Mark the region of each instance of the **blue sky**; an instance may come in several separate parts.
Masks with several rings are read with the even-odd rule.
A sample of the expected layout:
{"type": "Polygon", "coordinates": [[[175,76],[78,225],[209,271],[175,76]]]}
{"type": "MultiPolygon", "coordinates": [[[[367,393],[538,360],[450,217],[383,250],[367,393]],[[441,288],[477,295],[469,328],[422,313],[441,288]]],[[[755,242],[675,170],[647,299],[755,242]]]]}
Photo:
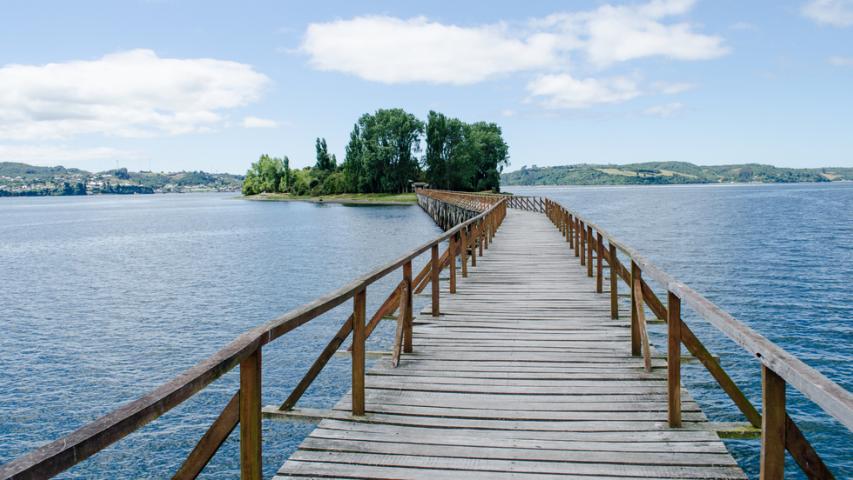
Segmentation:
{"type": "Polygon", "coordinates": [[[702,164],[757,162],[786,166],[853,166],[853,0],[730,1],[688,0],[538,2],[214,2],[158,0],[129,2],[3,1],[0,19],[0,160],[105,170],[118,164],[132,169],[229,171],[241,174],[260,154],[288,155],[295,166],[314,164],[313,138],[323,135],[340,160],[352,125],[362,113],[399,106],[423,118],[431,108],[468,121],[486,120],[500,123],[510,147],[510,171],[525,165],[686,161],[702,164]]]}

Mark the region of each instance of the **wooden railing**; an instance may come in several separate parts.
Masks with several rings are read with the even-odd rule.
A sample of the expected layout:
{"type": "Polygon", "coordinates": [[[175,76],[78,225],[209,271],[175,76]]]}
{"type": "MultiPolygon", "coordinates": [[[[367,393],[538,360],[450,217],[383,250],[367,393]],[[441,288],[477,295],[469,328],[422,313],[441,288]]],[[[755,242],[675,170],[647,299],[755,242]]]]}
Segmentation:
{"type": "MultiPolygon", "coordinates": [[[[265,324],[246,332],[219,351],[160,387],[63,437],[0,467],[0,479],[30,479],[51,477],[90,457],[184,402],[230,370],[239,367],[239,388],[172,478],[179,479],[196,478],[232,431],[239,425],[241,479],[260,480],[262,467],[261,408],[261,388],[262,350],[265,345],[352,299],[353,311],[282,405],[281,410],[292,409],[341,344],[352,334],[351,358],[352,414],[357,417],[365,414],[365,342],[383,317],[399,310],[391,362],[396,366],[402,354],[413,352],[412,325],[412,295],[431,285],[431,314],[438,317],[440,310],[440,271],[449,267],[449,292],[455,294],[457,257],[461,257],[461,274],[467,277],[469,260],[473,266],[492,240],[506,213],[506,201],[502,198],[477,200],[457,198],[479,214],[450,228],[443,234],[345,286],[265,324]],[[368,319],[366,312],[366,290],[371,284],[399,270],[403,278],[375,314],[368,319]],[[413,279],[411,262],[427,251],[431,257],[427,264],[413,279]],[[448,246],[441,255],[440,248],[446,241],[448,246]]],[[[419,195],[450,200],[442,192],[420,191],[419,195]]]]}
{"type": "Polygon", "coordinates": [[[537,196],[521,196],[517,195],[482,192],[464,192],[444,190],[419,189],[418,192],[431,192],[430,196],[439,200],[452,204],[463,207],[485,203],[490,204],[500,199],[506,199],[507,207],[510,208],[543,213],[545,212],[545,198],[537,196]]]}
{"type": "Polygon", "coordinates": [[[739,321],[696,291],[678,281],[598,226],[579,214],[549,199],[544,199],[545,213],[559,230],[581,264],[586,266],[588,276],[595,277],[596,292],[603,293],[604,261],[610,270],[609,281],[611,318],[618,318],[618,278],[622,279],[628,286],[631,296],[631,350],[634,356],[642,356],[645,369],[651,370],[651,354],[644,313],[646,306],[667,325],[668,419],[671,427],[681,427],[681,344],[702,363],[751,424],[761,430],[760,479],[781,479],[784,475],[784,460],[786,448],[809,478],[835,478],[786,411],[785,387],[788,383],[849,429],[853,430],[853,395],[798,359],[739,321]],[[691,307],[697,314],[751,354],[760,362],[762,374],[762,413],[759,412],[683,320],[681,313],[682,304],[691,307]],[[649,278],[667,291],[666,305],[661,301],[645,279],[649,278]],[[626,255],[630,268],[619,261],[619,252],[626,255]]]}

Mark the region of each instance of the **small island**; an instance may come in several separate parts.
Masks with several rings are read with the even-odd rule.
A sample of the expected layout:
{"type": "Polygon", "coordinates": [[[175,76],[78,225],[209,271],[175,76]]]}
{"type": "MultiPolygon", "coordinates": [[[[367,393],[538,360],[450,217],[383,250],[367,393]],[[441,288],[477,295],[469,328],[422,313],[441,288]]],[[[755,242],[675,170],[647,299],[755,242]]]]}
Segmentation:
{"type": "Polygon", "coordinates": [[[329,153],[326,140],[320,137],[315,140],[316,160],[314,165],[300,169],[290,168],[290,158],[262,155],[246,173],[241,191],[247,199],[349,203],[396,204],[414,203],[413,184],[422,183],[446,190],[499,192],[500,188],[500,174],[509,161],[508,146],[502,136],[501,127],[494,123],[483,122],[467,123],[430,110],[425,122],[401,109],[379,109],[375,113],[362,115],[354,125],[343,162],[339,164],[335,155],[329,153]]]}

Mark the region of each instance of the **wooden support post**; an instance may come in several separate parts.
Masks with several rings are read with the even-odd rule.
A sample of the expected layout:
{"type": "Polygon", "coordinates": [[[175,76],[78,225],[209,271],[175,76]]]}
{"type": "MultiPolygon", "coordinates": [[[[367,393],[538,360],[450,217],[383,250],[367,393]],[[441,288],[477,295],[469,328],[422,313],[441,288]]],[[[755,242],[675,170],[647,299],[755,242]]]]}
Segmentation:
{"type": "Polygon", "coordinates": [[[449,241],[449,266],[450,270],[449,275],[449,293],[454,294],[456,293],[456,259],[458,243],[457,239],[457,235],[452,235],[449,241]]]}
{"type": "Polygon", "coordinates": [[[619,319],[618,306],[618,259],[616,246],[611,242],[609,242],[609,263],[610,267],[609,271],[610,277],[610,283],[611,317],[613,319],[619,319]]]}
{"type": "Polygon", "coordinates": [[[353,305],[353,340],[351,358],[352,366],[351,370],[352,376],[352,380],[351,403],[353,416],[363,416],[365,412],[365,352],[366,330],[365,326],[366,308],[366,289],[362,289],[355,294],[353,305]]]}
{"type": "Polygon", "coordinates": [[[587,271],[588,277],[593,277],[593,256],[594,246],[593,229],[591,226],[587,226],[586,244],[587,250],[587,271]]]}
{"type": "Polygon", "coordinates": [[[596,250],[597,259],[596,266],[596,293],[603,293],[603,235],[599,232],[597,233],[596,250]]]}
{"type": "Polygon", "coordinates": [[[240,363],[239,423],[240,429],[240,467],[242,480],[262,480],[261,403],[261,351],[259,346],[255,351],[240,363]]]}
{"type": "Polygon", "coordinates": [[[580,262],[581,266],[586,265],[586,256],[587,258],[586,250],[587,246],[586,231],[586,227],[584,222],[579,222],[580,246],[580,262]]]}
{"type": "Polygon", "coordinates": [[[632,286],[631,291],[631,324],[630,328],[631,332],[631,352],[633,356],[641,356],[641,342],[639,328],[639,320],[637,312],[638,302],[643,302],[642,298],[637,296],[636,289],[633,287],[635,279],[640,278],[641,272],[637,264],[632,259],[631,264],[631,281],[628,283],[632,286]]]}
{"type": "Polygon", "coordinates": [[[580,221],[576,216],[572,225],[574,232],[574,243],[575,257],[579,257],[580,240],[579,229],[580,221]]]}
{"type": "Polygon", "coordinates": [[[471,262],[472,260],[471,266],[476,268],[477,262],[477,247],[476,242],[478,242],[477,237],[478,239],[478,229],[475,225],[472,229],[472,236],[469,240],[471,243],[470,247],[471,257],[471,262]]]}
{"type": "Polygon", "coordinates": [[[786,405],[785,382],[782,378],[766,366],[762,364],[762,405],[763,409],[762,420],[761,450],[760,461],[760,480],[782,480],[784,476],[786,417],[786,405]]]}
{"type": "Polygon", "coordinates": [[[403,331],[403,352],[410,353],[413,351],[413,302],[412,265],[411,260],[404,264],[403,269],[403,276],[404,282],[408,287],[404,292],[404,299],[406,303],[406,309],[403,321],[404,328],[403,331]]]}
{"type": "Polygon", "coordinates": [[[439,247],[437,243],[431,247],[431,283],[432,305],[431,313],[433,317],[439,317],[439,294],[440,296],[439,274],[441,269],[439,259],[439,247]]]}
{"type": "Polygon", "coordinates": [[[467,259],[468,253],[469,243],[466,228],[462,228],[460,231],[460,241],[461,269],[462,277],[467,279],[468,273],[467,259]]]}
{"type": "Polygon", "coordinates": [[[681,326],[681,299],[671,292],[668,292],[668,304],[667,311],[668,333],[667,367],[668,377],[668,412],[669,426],[674,428],[681,427],[682,423],[681,406],[681,326]]]}
{"type": "Polygon", "coordinates": [[[482,220],[481,222],[481,228],[478,232],[478,236],[477,240],[479,249],[479,256],[481,257],[483,256],[484,246],[484,234],[483,230],[484,226],[482,220]]]}

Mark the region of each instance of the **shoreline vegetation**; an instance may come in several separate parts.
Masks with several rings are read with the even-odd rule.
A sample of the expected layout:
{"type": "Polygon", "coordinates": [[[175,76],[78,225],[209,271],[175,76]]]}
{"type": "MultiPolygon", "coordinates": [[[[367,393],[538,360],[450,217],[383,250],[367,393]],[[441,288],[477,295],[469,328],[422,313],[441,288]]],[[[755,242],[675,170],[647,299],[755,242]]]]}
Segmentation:
{"type": "Polygon", "coordinates": [[[750,183],[813,183],[847,181],[853,181],[853,167],[799,168],[787,168],[755,163],[745,164],[702,166],[686,162],[648,162],[621,165],[611,164],[581,164],[547,167],[523,167],[518,171],[501,174],[501,184],[506,187],[513,186],[607,185],[648,185],[750,183]]]}
{"type": "Polygon", "coordinates": [[[376,195],[405,194],[418,184],[428,184],[434,188],[462,191],[500,191],[500,174],[509,161],[508,148],[498,124],[483,122],[467,123],[430,110],[426,122],[401,109],[380,109],[375,112],[362,115],[353,126],[343,162],[339,164],[335,155],[330,153],[325,138],[315,139],[316,160],[314,166],[295,169],[290,167],[290,158],[262,155],[246,173],[242,188],[243,195],[247,198],[259,195],[278,195],[278,199],[287,200],[340,198],[354,200],[350,203],[373,203],[387,201],[388,197],[370,197],[376,195]]]}
{"type": "Polygon", "coordinates": [[[255,201],[297,201],[313,203],[359,204],[370,205],[413,205],[417,203],[417,198],[415,193],[376,193],[372,194],[352,193],[348,193],[313,196],[307,195],[301,196],[288,193],[263,193],[255,195],[239,197],[239,198],[255,201]]]}

